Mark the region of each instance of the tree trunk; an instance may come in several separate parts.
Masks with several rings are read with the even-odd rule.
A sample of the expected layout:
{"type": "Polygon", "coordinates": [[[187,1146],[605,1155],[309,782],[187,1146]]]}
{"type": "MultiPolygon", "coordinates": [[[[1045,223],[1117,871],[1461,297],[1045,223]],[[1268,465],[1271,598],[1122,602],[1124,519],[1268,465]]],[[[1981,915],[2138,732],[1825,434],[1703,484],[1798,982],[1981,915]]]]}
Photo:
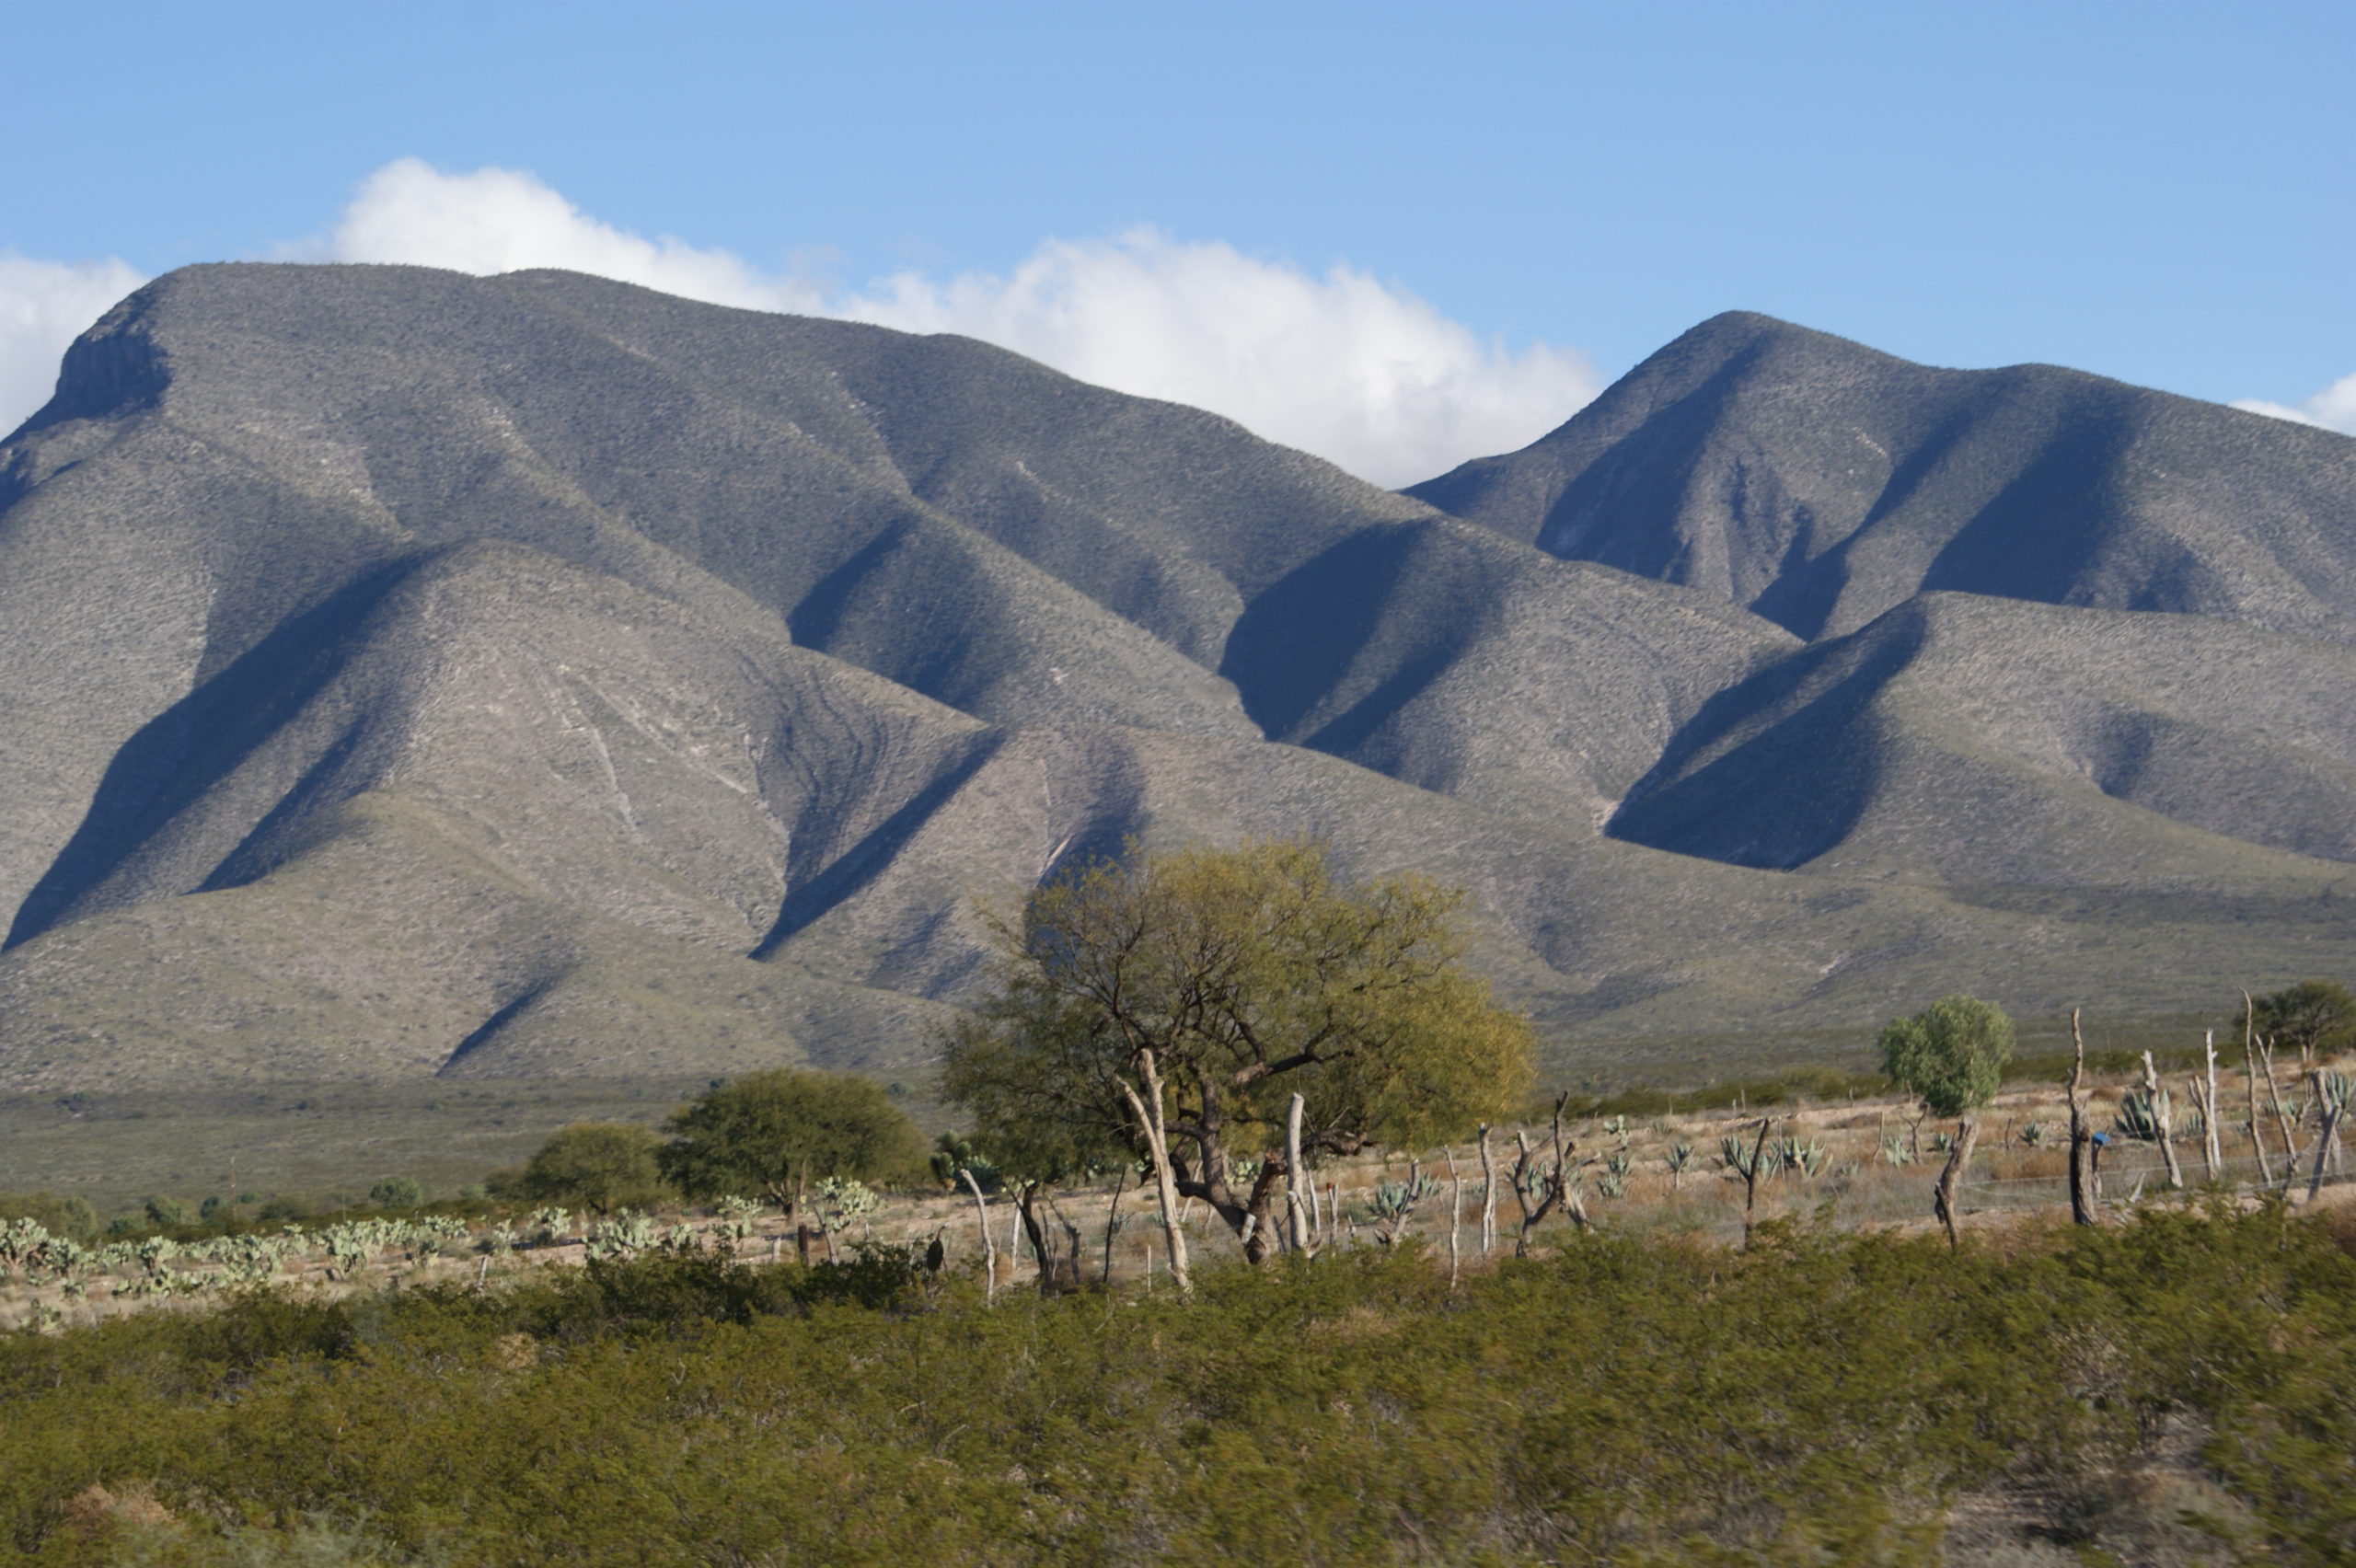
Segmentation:
{"type": "Polygon", "coordinates": [[[1303,1096],[1296,1092],[1290,1096],[1287,1119],[1286,1152],[1287,1165],[1287,1243],[1294,1251],[1307,1252],[1311,1245],[1307,1228],[1308,1216],[1301,1194],[1301,1186],[1305,1171],[1301,1141],[1301,1126],[1305,1103],[1303,1096]]]}
{"type": "Polygon", "coordinates": [[[960,1166],[957,1173],[971,1193],[976,1206],[977,1225],[985,1265],[986,1287],[986,1301],[994,1300],[997,1284],[996,1272],[996,1251],[989,1233],[985,1198],[976,1180],[969,1169],[960,1166]]]}
{"type": "Polygon", "coordinates": [[[1484,1200],[1480,1218],[1481,1251],[1485,1258],[1493,1251],[1496,1239],[1496,1177],[1491,1145],[1491,1126],[1484,1123],[1479,1127],[1479,1148],[1484,1189],[1484,1200]]]}
{"type": "Polygon", "coordinates": [[[1121,1086],[1139,1121],[1141,1132],[1147,1139],[1156,1178],[1159,1205],[1172,1278],[1182,1297],[1191,1295],[1191,1279],[1186,1243],[1179,1222],[1178,1201],[1161,1108],[1161,1085],[1151,1050],[1138,1052],[1139,1073],[1145,1087],[1145,1096],[1125,1081],[1121,1086]]]}
{"type": "Polygon", "coordinates": [[[2308,1204],[2313,1204],[2317,1198],[2324,1174],[2327,1155],[2334,1144],[2343,1107],[2326,1099],[2322,1071],[2318,1068],[2311,1071],[2310,1078],[2322,1118],[2321,1127],[2316,1141],[2313,1170],[2306,1196],[2308,1204]]]}
{"type": "Polygon", "coordinates": [[[2243,989],[2246,1005],[2245,1055],[2249,1135],[2254,1145],[2262,1185],[2271,1186],[2274,1180],[2267,1149],[2262,1136],[2257,1090],[2258,1073],[2254,1023],[2254,1000],[2247,989],[2243,989]]]}
{"type": "Polygon", "coordinates": [[[2092,1135],[2084,1091],[2085,1049],[2078,1009],[2073,1009],[2071,1017],[2074,1055],[2067,1093],[2070,1125],[2069,1187],[2073,1224],[2092,1227],[2097,1223],[2092,1194],[2092,1135]]]}
{"type": "Polygon", "coordinates": [[[1277,1162],[1272,1156],[1264,1160],[1262,1170],[1243,1201],[1242,1221],[1236,1228],[1247,1261],[1256,1266],[1281,1245],[1281,1228],[1274,1220],[1278,1178],[1290,1179],[1277,1169],[1277,1162]]]}
{"type": "Polygon", "coordinates": [[[1040,1183],[1025,1182],[1014,1186],[1015,1204],[1023,1233],[1032,1249],[1036,1271],[1035,1287],[1043,1297],[1056,1293],[1053,1242],[1047,1236],[1035,1211],[1035,1195],[1040,1183]]]}
{"type": "Polygon", "coordinates": [[[1119,1207],[1126,1185],[1126,1168],[1116,1169],[1114,1186],[1108,1208],[1104,1230],[1103,1255],[1101,1283],[1107,1286],[1111,1286],[1114,1241],[1121,1226],[1119,1207]]]}
{"type": "Polygon", "coordinates": [[[2172,1113],[2168,1106],[2151,1051],[2147,1049],[2142,1053],[2144,1086],[2150,1102],[2169,1184],[2171,1190],[2181,1190],[2185,1184],[2181,1169],[2173,1144],[2172,1113]]]}
{"type": "Polygon", "coordinates": [[[1958,1211],[1957,1205],[1958,1185],[1971,1158],[1978,1133],[1978,1124],[1973,1118],[1966,1117],[1958,1121],[1953,1147],[1934,1189],[1934,1215],[1946,1228],[1952,1249],[1958,1245],[1957,1224],[1958,1211]]]}
{"type": "Polygon", "coordinates": [[[1750,1158],[1744,1171],[1746,1193],[1744,1214],[1743,1246],[1747,1251],[1753,1232],[1756,1189],[1764,1144],[1772,1120],[1763,1117],[1759,1122],[1758,1132],[1750,1158]]]}
{"type": "Polygon", "coordinates": [[[2272,1040],[2259,1036],[2262,1068],[2273,1110],[2284,1141],[2282,1188],[2286,1194],[2294,1180],[2300,1152],[2296,1136],[2296,1124],[2285,1109],[2275,1076],[2272,1040]]]}

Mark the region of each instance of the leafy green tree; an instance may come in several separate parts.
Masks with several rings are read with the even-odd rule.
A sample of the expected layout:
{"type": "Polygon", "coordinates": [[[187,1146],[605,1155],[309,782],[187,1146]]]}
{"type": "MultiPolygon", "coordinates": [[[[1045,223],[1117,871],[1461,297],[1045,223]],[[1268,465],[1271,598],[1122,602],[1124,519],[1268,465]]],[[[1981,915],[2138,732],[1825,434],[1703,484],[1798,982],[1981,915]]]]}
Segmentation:
{"type": "Polygon", "coordinates": [[[1955,1119],[1991,1102],[2001,1083],[2003,1070],[2013,1055],[2015,1036],[2012,1020],[1998,1008],[1963,994],[1945,997],[1912,1017],[1891,1020],[1882,1031],[1878,1042],[1883,1073],[1900,1088],[1918,1096],[1932,1114],[1955,1119]]]}
{"type": "Polygon", "coordinates": [[[2311,1062],[2317,1052],[2345,1046],[2356,1034],[2356,998],[2346,987],[2327,979],[2309,979],[2256,1000],[2252,1020],[2258,1034],[2270,1038],[2279,1046],[2286,1043],[2297,1046],[2303,1061],[2311,1062]]]}
{"type": "Polygon", "coordinates": [[[184,1226],[191,1222],[192,1215],[189,1205],[182,1199],[161,1196],[151,1196],[144,1205],[144,1214],[148,1224],[159,1229],[167,1229],[184,1226]]]}
{"type": "Polygon", "coordinates": [[[514,1183],[516,1195],[536,1201],[562,1203],[591,1209],[600,1216],[610,1216],[617,1208],[649,1205],[665,1196],[666,1189],[659,1164],[660,1142],[651,1129],[624,1123],[579,1123],[558,1129],[536,1152],[514,1183]]]}
{"type": "Polygon", "coordinates": [[[391,1176],[380,1180],[372,1186],[368,1195],[370,1204],[378,1208],[396,1209],[415,1207],[423,1202],[422,1187],[413,1179],[401,1176],[391,1176]]]}
{"type": "Polygon", "coordinates": [[[671,1116],[664,1125],[672,1139],[660,1152],[661,1170],[690,1196],[760,1195],[797,1217],[809,1182],[830,1177],[891,1181],[922,1179],[930,1151],[921,1133],[877,1083],[855,1074],[786,1067],[756,1072],[717,1086],[671,1116]]]}
{"type": "MultiPolygon", "coordinates": [[[[1228,850],[1206,847],[1096,864],[1033,893],[1017,921],[1001,922],[998,994],[954,1028],[943,1049],[946,1095],[976,1114],[977,1135],[1011,1173],[1077,1168],[1114,1157],[1152,1160],[1166,1190],[1206,1202],[1242,1239],[1254,1262],[1275,1247],[1275,1209],[1289,1166],[1284,1131],[1291,1095],[1304,1097],[1301,1151],[1349,1154],[1376,1142],[1420,1144],[1521,1106],[1532,1082],[1533,1039],[1526,1018],[1500,1005],[1462,963],[1464,942],[1453,921],[1465,895],[1409,875],[1357,887],[1334,879],[1321,845],[1261,841],[1228,850]]],[[[1184,1261],[1173,1232],[1173,1268],[1184,1261]]]]}

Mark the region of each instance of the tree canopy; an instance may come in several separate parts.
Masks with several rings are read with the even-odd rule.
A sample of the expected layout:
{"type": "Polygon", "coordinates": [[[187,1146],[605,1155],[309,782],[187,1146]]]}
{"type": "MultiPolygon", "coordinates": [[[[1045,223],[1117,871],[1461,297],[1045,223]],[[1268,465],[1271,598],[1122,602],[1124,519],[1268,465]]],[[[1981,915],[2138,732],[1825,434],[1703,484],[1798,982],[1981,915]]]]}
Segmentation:
{"type": "Polygon", "coordinates": [[[2342,985],[2325,979],[2310,979],[2255,999],[2251,1020],[2258,1032],[2278,1043],[2297,1046],[2304,1059],[2312,1057],[2318,1051],[2346,1044],[2356,1032],[2356,998],[2342,985]]]}
{"type": "Polygon", "coordinates": [[[562,1127],[551,1135],[525,1166],[516,1184],[521,1195],[537,1200],[576,1204],[608,1216],[617,1208],[652,1204],[663,1196],[666,1188],[658,1164],[660,1143],[651,1129],[623,1123],[580,1123],[562,1127]]]}
{"type": "Polygon", "coordinates": [[[720,1085],[674,1113],[664,1125],[672,1136],[659,1159],[664,1173],[692,1196],[759,1195],[792,1213],[808,1183],[829,1177],[900,1181],[925,1170],[929,1147],[917,1126],[874,1081],[855,1074],[788,1067],[755,1072],[720,1085]]]}
{"type": "Polygon", "coordinates": [[[1210,1205],[1260,1257],[1272,1245],[1271,1207],[1288,1166],[1281,1134],[1291,1095],[1304,1096],[1302,1150],[1346,1154],[1376,1142],[1408,1144],[1455,1135],[1525,1102],[1532,1077],[1533,1039],[1526,1018],[1495,1001],[1485,982],[1465,970],[1454,917],[1465,895],[1409,875],[1354,886],[1334,879],[1320,845],[1260,841],[1230,849],[1204,847],[1097,863],[1035,891],[1017,919],[1001,923],[999,992],[957,1026],[943,1046],[945,1093],[975,1114],[978,1134],[1011,1171],[1069,1168],[1101,1159],[1150,1158],[1154,1135],[1139,1119],[1159,1088],[1175,1191],[1210,1205]]]}
{"type": "Polygon", "coordinates": [[[2015,1047],[2013,1020],[1994,1006],[1966,995],[1950,995],[1913,1016],[1891,1020],[1882,1031],[1878,1041],[1883,1072],[1900,1088],[1917,1095],[1933,1114],[1956,1118],[1992,1101],[2015,1047]]]}

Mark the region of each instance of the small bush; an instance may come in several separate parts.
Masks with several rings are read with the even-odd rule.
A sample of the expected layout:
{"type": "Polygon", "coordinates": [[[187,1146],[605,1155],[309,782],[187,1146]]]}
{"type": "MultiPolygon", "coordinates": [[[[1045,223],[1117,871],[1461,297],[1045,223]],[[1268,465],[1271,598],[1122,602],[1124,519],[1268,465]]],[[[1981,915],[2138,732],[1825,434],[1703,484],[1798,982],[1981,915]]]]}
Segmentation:
{"type": "Polygon", "coordinates": [[[416,1207],[423,1202],[422,1188],[413,1179],[400,1176],[389,1176],[379,1181],[371,1187],[368,1195],[369,1203],[375,1207],[388,1209],[403,1209],[416,1207]]]}

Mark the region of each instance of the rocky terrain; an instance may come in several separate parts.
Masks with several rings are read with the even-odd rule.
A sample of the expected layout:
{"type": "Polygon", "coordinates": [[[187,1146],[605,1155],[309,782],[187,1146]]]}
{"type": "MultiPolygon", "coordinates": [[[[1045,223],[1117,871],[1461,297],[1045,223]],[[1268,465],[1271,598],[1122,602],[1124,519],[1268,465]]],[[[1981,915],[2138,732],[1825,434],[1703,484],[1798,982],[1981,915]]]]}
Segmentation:
{"type": "Polygon", "coordinates": [[[1393,495],[1204,412],[1099,390],[977,341],[702,306],[579,275],[238,264],[185,269],[134,294],[69,351],[54,399],[0,449],[0,1090],[29,1092],[233,1079],[703,1075],[787,1058],[891,1072],[919,1068],[938,1023],[987,979],[985,915],[1076,859],[1201,836],[1318,835],[1351,873],[1415,869],[1472,889],[1480,963],[1542,1021],[1560,1064],[1603,1036],[1863,1024],[1959,987],[2023,1009],[2208,1008],[2220,986],[2356,970],[2348,908],[2356,731],[2343,698],[2356,637],[2356,441],[2060,370],[1934,371],[1756,316],[1704,322],[1533,446],[1393,495]]]}

